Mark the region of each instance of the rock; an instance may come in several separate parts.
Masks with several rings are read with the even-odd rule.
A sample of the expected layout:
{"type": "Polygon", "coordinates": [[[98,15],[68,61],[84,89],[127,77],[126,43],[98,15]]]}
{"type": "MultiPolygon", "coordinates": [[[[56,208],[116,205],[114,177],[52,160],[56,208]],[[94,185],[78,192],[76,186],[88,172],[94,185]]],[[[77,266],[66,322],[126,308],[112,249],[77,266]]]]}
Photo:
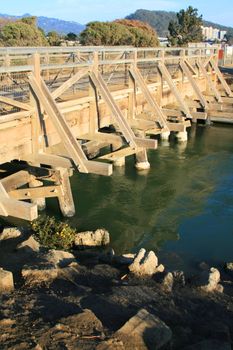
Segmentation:
{"type": "Polygon", "coordinates": [[[164,265],[162,264],[160,264],[156,269],[155,273],[163,273],[165,269],[164,265]]]}
{"type": "Polygon", "coordinates": [[[211,340],[205,340],[196,344],[186,347],[182,350],[231,350],[231,344],[227,342],[223,342],[218,340],[213,340],[209,339],[211,340]]]}
{"type": "Polygon", "coordinates": [[[173,274],[170,272],[168,272],[164,277],[162,283],[162,285],[167,292],[171,292],[173,288],[174,278],[173,279],[173,274]]]}
{"type": "Polygon", "coordinates": [[[233,277],[233,262],[230,262],[225,264],[225,269],[228,274],[232,277],[233,277]]]}
{"type": "Polygon", "coordinates": [[[132,264],[135,257],[135,254],[133,254],[127,253],[129,254],[124,254],[120,256],[114,256],[114,259],[113,259],[115,263],[122,265],[128,265],[132,264]]]}
{"type": "Polygon", "coordinates": [[[54,249],[50,250],[45,254],[43,256],[43,260],[52,265],[55,267],[62,267],[62,268],[67,266],[73,262],[76,262],[76,260],[75,256],[71,253],[65,251],[57,250],[52,250],[54,249]]]}
{"type": "Polygon", "coordinates": [[[210,268],[208,264],[204,262],[202,262],[199,264],[199,268],[203,271],[209,270],[209,268],[210,268]]]}
{"type": "Polygon", "coordinates": [[[146,250],[143,248],[139,250],[139,251],[136,255],[133,261],[129,266],[129,271],[138,276],[146,276],[146,275],[150,276],[156,273],[156,269],[158,265],[158,259],[153,251],[146,253],[146,250]]]}
{"type": "Polygon", "coordinates": [[[25,231],[23,228],[10,227],[8,228],[4,228],[4,229],[0,234],[0,241],[21,237],[23,235],[25,231]]]}
{"type": "Polygon", "coordinates": [[[171,329],[161,320],[157,317],[151,314],[145,309],[141,309],[138,313],[127,322],[115,333],[115,336],[122,341],[126,350],[137,349],[143,350],[150,349],[160,349],[171,341],[172,335],[171,329]]]}
{"type": "Polygon", "coordinates": [[[101,246],[106,245],[110,243],[110,238],[109,233],[107,230],[103,229],[98,229],[95,231],[89,231],[78,233],[75,236],[75,243],[74,241],[75,246],[80,247],[78,246],[83,247],[87,246],[88,247],[101,246]]]}
{"type": "Polygon", "coordinates": [[[75,265],[76,261],[74,255],[68,252],[64,251],[53,250],[49,250],[46,254],[39,254],[37,261],[35,261],[30,265],[24,265],[21,273],[27,285],[35,285],[43,283],[50,283],[59,276],[59,274],[63,275],[61,272],[63,268],[64,268],[74,263],[75,265]]]}
{"type": "Polygon", "coordinates": [[[203,271],[199,277],[197,284],[200,289],[206,292],[211,292],[216,291],[221,292],[223,291],[223,287],[219,284],[220,280],[220,273],[216,268],[212,267],[209,271],[203,271]]]}
{"type": "Polygon", "coordinates": [[[1,267],[0,270],[0,293],[5,293],[10,292],[14,290],[14,285],[13,276],[12,272],[5,270],[4,271],[1,267]]]}
{"type": "Polygon", "coordinates": [[[174,285],[184,287],[185,285],[185,276],[183,271],[178,271],[176,270],[172,272],[174,280],[174,285]]]}
{"type": "Polygon", "coordinates": [[[40,244],[35,240],[33,236],[30,236],[27,240],[22,242],[23,243],[18,244],[16,249],[19,251],[20,250],[22,250],[28,252],[39,252],[40,248],[40,244]]]}
{"type": "Polygon", "coordinates": [[[122,341],[116,338],[113,338],[103,342],[97,346],[96,350],[125,350],[125,347],[122,341]]]}

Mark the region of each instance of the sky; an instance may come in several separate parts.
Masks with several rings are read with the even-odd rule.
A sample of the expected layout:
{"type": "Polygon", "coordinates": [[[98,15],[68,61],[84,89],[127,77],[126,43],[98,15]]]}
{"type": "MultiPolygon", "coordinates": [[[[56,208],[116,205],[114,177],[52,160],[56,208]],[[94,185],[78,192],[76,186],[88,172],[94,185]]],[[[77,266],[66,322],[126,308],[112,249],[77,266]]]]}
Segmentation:
{"type": "Polygon", "coordinates": [[[185,9],[190,5],[198,9],[198,13],[203,15],[203,19],[228,26],[233,26],[233,0],[192,0],[188,1],[180,0],[38,0],[0,0],[0,13],[15,15],[21,15],[27,13],[39,16],[53,17],[71,21],[75,21],[84,24],[94,20],[105,21],[110,21],[117,18],[123,18],[138,9],[159,10],[173,11],[177,12],[181,9],[185,9]]]}

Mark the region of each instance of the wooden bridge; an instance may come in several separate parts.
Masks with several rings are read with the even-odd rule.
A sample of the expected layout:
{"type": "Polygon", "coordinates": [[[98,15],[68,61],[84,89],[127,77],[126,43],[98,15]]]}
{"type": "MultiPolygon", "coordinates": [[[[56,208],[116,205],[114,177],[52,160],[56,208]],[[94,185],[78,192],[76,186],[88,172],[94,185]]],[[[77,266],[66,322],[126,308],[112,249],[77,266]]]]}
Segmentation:
{"type": "Polygon", "coordinates": [[[168,139],[170,132],[174,132],[179,141],[187,141],[187,127],[199,120],[206,122],[233,122],[233,94],[218,67],[218,49],[214,47],[210,48],[149,48],[137,49],[126,47],[85,47],[57,48],[0,48],[0,215],[32,220],[38,216],[38,209],[45,208],[45,198],[57,197],[63,216],[72,216],[75,212],[69,178],[74,170],[81,172],[108,176],[112,174],[113,166],[123,166],[127,156],[135,155],[135,164],[137,169],[147,169],[150,165],[147,158],[147,149],[157,149],[157,134],[163,139],[168,139]]]}

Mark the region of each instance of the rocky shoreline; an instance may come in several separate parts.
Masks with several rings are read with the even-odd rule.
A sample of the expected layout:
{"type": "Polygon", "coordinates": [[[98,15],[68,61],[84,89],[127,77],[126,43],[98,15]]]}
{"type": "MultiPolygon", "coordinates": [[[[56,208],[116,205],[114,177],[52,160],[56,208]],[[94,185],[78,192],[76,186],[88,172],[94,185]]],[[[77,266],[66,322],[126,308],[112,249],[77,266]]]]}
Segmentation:
{"type": "Polygon", "coordinates": [[[129,350],[133,349],[192,350],[232,350],[233,340],[233,263],[229,263],[224,266],[211,267],[204,263],[199,263],[200,273],[188,279],[182,271],[168,271],[153,252],[142,249],[136,254],[117,256],[109,246],[110,239],[108,231],[102,229],[91,232],[78,233],[75,238],[75,248],[69,252],[41,247],[29,231],[18,228],[5,228],[0,234],[0,297],[1,301],[0,312],[0,339],[1,349],[13,350],[36,349],[68,349],[129,350]],[[105,250],[98,249],[102,245],[109,245],[105,250]]]}

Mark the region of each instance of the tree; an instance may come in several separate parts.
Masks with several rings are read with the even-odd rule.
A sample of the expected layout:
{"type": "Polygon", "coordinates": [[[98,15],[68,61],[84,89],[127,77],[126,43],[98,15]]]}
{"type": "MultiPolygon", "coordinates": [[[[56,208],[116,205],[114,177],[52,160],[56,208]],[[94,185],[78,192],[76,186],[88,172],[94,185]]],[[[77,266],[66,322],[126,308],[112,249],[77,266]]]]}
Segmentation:
{"type": "Polygon", "coordinates": [[[182,10],[176,15],[178,20],[174,21],[170,21],[168,29],[169,33],[168,40],[172,46],[186,46],[190,42],[199,42],[203,40],[202,31],[202,16],[198,16],[198,10],[190,6],[186,10],[182,10]]]}
{"type": "Polygon", "coordinates": [[[77,34],[76,34],[72,32],[68,33],[65,37],[66,40],[71,41],[76,41],[78,38],[77,34]]]}
{"type": "Polygon", "coordinates": [[[48,41],[50,46],[60,46],[61,42],[61,38],[59,34],[55,31],[52,31],[48,33],[47,36],[48,41]]]}
{"type": "Polygon", "coordinates": [[[47,46],[48,43],[43,33],[36,26],[36,21],[35,17],[28,17],[14,22],[8,23],[0,29],[0,46],[47,46]]]}
{"type": "Polygon", "coordinates": [[[159,43],[155,31],[148,25],[139,21],[122,20],[118,20],[113,22],[90,22],[87,26],[85,30],[80,34],[80,41],[82,45],[96,45],[94,46],[107,45],[111,46],[118,45],[127,45],[139,47],[152,46],[158,46],[159,43]]]}

